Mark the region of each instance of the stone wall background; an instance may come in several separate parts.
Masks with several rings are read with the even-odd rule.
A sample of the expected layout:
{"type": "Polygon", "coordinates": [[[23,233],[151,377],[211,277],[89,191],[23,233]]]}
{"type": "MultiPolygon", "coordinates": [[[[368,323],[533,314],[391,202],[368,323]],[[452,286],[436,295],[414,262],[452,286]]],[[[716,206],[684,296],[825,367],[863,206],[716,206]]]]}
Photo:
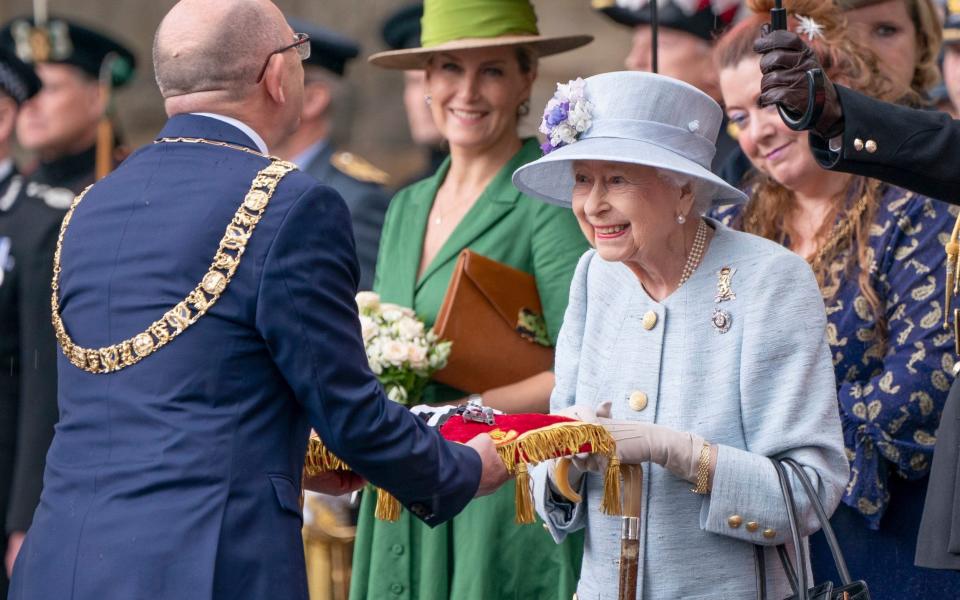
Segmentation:
{"type": "MultiPolygon", "coordinates": [[[[112,33],[131,47],[138,56],[138,72],[135,82],[117,95],[116,100],[122,130],[133,147],[148,142],[165,121],[162,102],[153,80],[150,52],[154,31],[175,0],[49,0],[50,11],[112,33]]],[[[394,181],[403,181],[420,168],[421,153],[408,151],[411,144],[402,105],[402,73],[374,68],[361,58],[352,62],[346,74],[357,100],[352,125],[342,146],[361,155],[392,174],[394,181]]],[[[524,120],[523,133],[533,135],[543,106],[552,93],[556,82],[606,71],[620,70],[630,43],[630,30],[616,25],[591,9],[589,0],[535,0],[541,31],[547,34],[588,33],[596,38],[593,43],[576,51],[542,60],[533,98],[531,115],[524,120]]],[[[306,19],[353,37],[361,44],[363,57],[384,49],[379,29],[385,17],[398,8],[407,4],[409,0],[274,0],[286,14],[306,19]]],[[[0,0],[0,23],[32,11],[32,0],[0,0]]]]}

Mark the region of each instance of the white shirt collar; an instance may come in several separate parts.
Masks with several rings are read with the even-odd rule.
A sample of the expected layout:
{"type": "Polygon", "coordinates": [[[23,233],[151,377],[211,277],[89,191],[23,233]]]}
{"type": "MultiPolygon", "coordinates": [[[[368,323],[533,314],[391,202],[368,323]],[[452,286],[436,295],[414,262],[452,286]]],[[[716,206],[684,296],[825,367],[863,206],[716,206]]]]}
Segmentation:
{"type": "Polygon", "coordinates": [[[241,121],[231,117],[214,113],[200,112],[190,114],[212,118],[224,122],[237,128],[249,137],[255,144],[260,152],[266,155],[270,155],[265,142],[261,136],[249,126],[241,121]]]}
{"type": "Polygon", "coordinates": [[[8,158],[6,159],[0,160],[0,181],[4,180],[14,169],[14,164],[12,158],[8,158]]]}

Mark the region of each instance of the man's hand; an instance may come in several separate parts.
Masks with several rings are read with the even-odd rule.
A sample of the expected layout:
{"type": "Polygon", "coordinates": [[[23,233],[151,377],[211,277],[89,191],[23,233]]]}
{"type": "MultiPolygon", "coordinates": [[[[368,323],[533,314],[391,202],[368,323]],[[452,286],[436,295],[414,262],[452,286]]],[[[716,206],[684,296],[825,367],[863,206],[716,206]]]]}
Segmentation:
{"type": "MultiPolygon", "coordinates": [[[[760,66],[763,76],[761,82],[761,94],[758,100],[759,106],[779,105],[792,115],[799,118],[807,112],[809,101],[809,93],[806,73],[813,69],[823,69],[814,53],[796,33],[785,30],[769,31],[769,25],[764,25],[764,34],[754,43],[754,50],[761,55],[760,66]]],[[[814,133],[828,140],[843,133],[843,120],[842,109],[835,87],[824,72],[824,96],[822,114],[812,126],[814,133]]]]}
{"type": "Polygon", "coordinates": [[[495,444],[488,434],[482,433],[469,440],[466,445],[474,449],[480,456],[483,467],[479,486],[475,498],[491,494],[507,481],[510,477],[496,450],[495,444]]]}
{"type": "Polygon", "coordinates": [[[352,492],[361,488],[365,484],[365,480],[355,473],[351,472],[334,471],[332,472],[324,472],[314,476],[304,476],[304,488],[311,491],[329,495],[337,496],[352,492]]]}
{"type": "Polygon", "coordinates": [[[15,531],[9,535],[5,558],[5,565],[8,579],[12,576],[14,564],[18,555],[25,538],[25,532],[15,531]]]}

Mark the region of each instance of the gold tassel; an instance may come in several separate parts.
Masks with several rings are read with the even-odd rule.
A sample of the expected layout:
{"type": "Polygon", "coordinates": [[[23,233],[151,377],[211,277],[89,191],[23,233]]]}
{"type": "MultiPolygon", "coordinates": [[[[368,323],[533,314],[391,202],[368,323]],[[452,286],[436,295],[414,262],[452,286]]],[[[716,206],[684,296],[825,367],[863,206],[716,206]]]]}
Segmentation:
{"type": "Polygon", "coordinates": [[[958,235],[960,235],[960,216],[955,223],[951,234],[948,241],[945,245],[946,256],[947,260],[946,271],[946,293],[944,315],[944,330],[949,327],[948,321],[950,314],[951,302],[953,297],[957,292],[956,287],[958,283],[957,277],[958,261],[958,257],[960,257],[960,242],[958,242],[958,235]]]}
{"type": "Polygon", "coordinates": [[[515,522],[518,524],[530,524],[535,522],[533,501],[530,478],[526,464],[521,462],[517,465],[515,485],[515,522]]]}
{"type": "Polygon", "coordinates": [[[615,456],[611,456],[608,462],[607,468],[604,479],[604,484],[603,495],[600,508],[603,513],[607,515],[622,515],[620,474],[620,460],[615,456]]]}
{"type": "Polygon", "coordinates": [[[383,489],[377,488],[377,501],[375,509],[375,517],[379,520],[393,522],[399,520],[400,514],[400,504],[398,500],[383,489]]]}
{"type": "Polygon", "coordinates": [[[305,460],[305,470],[308,476],[314,476],[324,472],[335,471],[350,471],[349,466],[329,451],[318,437],[311,437],[308,444],[307,454],[305,460]]]}

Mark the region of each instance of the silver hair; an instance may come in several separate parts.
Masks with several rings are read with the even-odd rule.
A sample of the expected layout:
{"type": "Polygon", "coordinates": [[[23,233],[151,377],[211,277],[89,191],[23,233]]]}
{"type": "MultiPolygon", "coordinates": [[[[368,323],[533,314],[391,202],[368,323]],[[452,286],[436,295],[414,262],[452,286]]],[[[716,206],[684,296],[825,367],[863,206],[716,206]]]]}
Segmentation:
{"type": "Polygon", "coordinates": [[[713,197],[710,193],[710,184],[698,178],[668,170],[661,169],[657,169],[656,173],[661,180],[681,188],[689,184],[694,197],[694,203],[692,210],[701,216],[706,214],[712,206],[713,197]]]}
{"type": "Polygon", "coordinates": [[[241,95],[246,88],[255,84],[259,71],[270,54],[287,37],[283,25],[265,11],[261,3],[248,0],[237,0],[225,14],[215,34],[201,40],[190,40],[197,45],[185,50],[177,47],[177,42],[170,40],[162,22],[155,35],[153,47],[153,61],[156,81],[163,98],[207,91],[226,92],[235,97],[241,95]],[[167,39],[161,40],[161,31],[167,39]]]}

